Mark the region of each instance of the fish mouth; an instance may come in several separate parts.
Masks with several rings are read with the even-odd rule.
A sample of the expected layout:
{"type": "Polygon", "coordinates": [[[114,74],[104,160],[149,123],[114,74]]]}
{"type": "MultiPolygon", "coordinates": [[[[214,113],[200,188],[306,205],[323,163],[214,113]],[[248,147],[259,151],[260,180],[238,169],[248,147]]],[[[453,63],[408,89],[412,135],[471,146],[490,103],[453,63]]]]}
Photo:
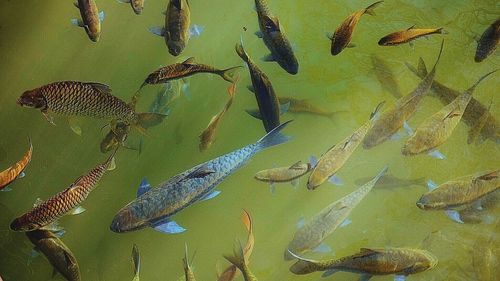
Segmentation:
{"type": "Polygon", "coordinates": [[[419,202],[417,202],[416,205],[419,209],[425,210],[427,209],[426,205],[427,206],[426,204],[419,202]]]}
{"type": "Polygon", "coordinates": [[[316,189],[318,185],[312,183],[308,181],[307,185],[307,189],[310,190],[314,190],[316,189]]]}

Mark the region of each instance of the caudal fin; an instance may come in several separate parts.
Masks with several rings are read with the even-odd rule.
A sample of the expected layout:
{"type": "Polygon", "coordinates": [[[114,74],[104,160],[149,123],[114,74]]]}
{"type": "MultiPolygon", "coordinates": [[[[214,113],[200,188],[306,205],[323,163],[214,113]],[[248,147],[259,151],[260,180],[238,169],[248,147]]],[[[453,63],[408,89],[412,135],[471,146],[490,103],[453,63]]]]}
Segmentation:
{"type": "Polygon", "coordinates": [[[380,5],[380,4],[384,2],[385,1],[380,1],[376,2],[365,8],[365,9],[364,13],[374,16],[375,14],[374,9],[380,5]]]}
{"type": "Polygon", "coordinates": [[[263,149],[277,145],[284,143],[290,140],[292,138],[289,136],[284,135],[280,132],[293,120],[290,120],[284,123],[283,123],[272,130],[263,137],[258,141],[257,142],[259,149],[259,150],[263,149]]]}
{"type": "Polygon", "coordinates": [[[168,115],[169,114],[155,113],[140,113],[136,115],[138,115],[137,124],[135,124],[143,129],[147,129],[153,126],[159,125],[168,115]]]}
{"type": "Polygon", "coordinates": [[[246,260],[244,255],[242,246],[240,242],[238,242],[238,245],[234,248],[232,256],[228,255],[224,255],[224,258],[239,269],[239,270],[243,272],[245,267],[246,267],[246,260]]]}
{"type": "Polygon", "coordinates": [[[221,71],[220,74],[223,79],[231,83],[236,83],[237,79],[236,74],[238,69],[242,67],[243,66],[235,66],[237,67],[232,67],[221,71]]]}
{"type": "Polygon", "coordinates": [[[318,270],[317,265],[317,261],[309,259],[304,258],[288,250],[289,255],[298,260],[288,269],[293,273],[299,275],[309,274],[318,270]]]}
{"type": "Polygon", "coordinates": [[[477,86],[478,86],[478,84],[490,75],[496,72],[500,69],[496,69],[484,75],[477,80],[475,84],[468,89],[467,90],[466,92],[470,94],[472,94],[477,86]]]}
{"type": "Polygon", "coordinates": [[[249,61],[249,57],[245,50],[244,51],[242,40],[241,42],[236,44],[235,49],[236,52],[241,59],[248,63],[249,61]]]}

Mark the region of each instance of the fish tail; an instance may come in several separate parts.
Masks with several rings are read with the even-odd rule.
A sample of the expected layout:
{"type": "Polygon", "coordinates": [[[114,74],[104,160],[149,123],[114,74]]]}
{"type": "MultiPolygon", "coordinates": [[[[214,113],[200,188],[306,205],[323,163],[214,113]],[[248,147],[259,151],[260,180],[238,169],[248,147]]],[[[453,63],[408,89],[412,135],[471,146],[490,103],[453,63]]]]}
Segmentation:
{"type": "Polygon", "coordinates": [[[242,59],[246,62],[248,63],[249,61],[249,57],[245,50],[244,51],[243,42],[241,39],[241,42],[236,44],[235,49],[236,52],[240,57],[242,59]]]}
{"type": "Polygon", "coordinates": [[[247,261],[245,257],[243,252],[243,248],[240,242],[238,242],[238,244],[233,250],[233,256],[225,255],[224,254],[224,258],[239,269],[240,271],[244,272],[247,266],[247,261]]]}
{"type": "Polygon", "coordinates": [[[427,67],[426,66],[424,61],[420,56],[417,68],[417,74],[421,77],[425,77],[428,73],[427,67]]]}
{"type": "Polygon", "coordinates": [[[471,94],[473,93],[475,88],[477,87],[475,86],[478,86],[481,81],[482,81],[490,75],[500,70],[500,69],[495,69],[497,70],[494,70],[484,75],[477,80],[475,84],[470,87],[467,91],[467,92],[471,94]]]}
{"type": "Polygon", "coordinates": [[[310,259],[308,259],[301,257],[289,250],[288,249],[288,253],[294,258],[298,260],[288,269],[293,273],[299,275],[301,275],[311,273],[319,270],[319,268],[317,264],[317,261],[310,259]]]}
{"type": "Polygon", "coordinates": [[[248,211],[245,210],[244,209],[241,217],[242,221],[245,226],[245,227],[249,233],[252,233],[253,231],[253,226],[252,219],[248,211]]]}
{"type": "Polygon", "coordinates": [[[141,128],[145,130],[146,129],[153,126],[160,124],[168,115],[168,113],[151,113],[147,112],[145,113],[138,113],[137,116],[137,121],[136,126],[141,128]]]}
{"type": "Polygon", "coordinates": [[[385,1],[379,1],[377,2],[376,2],[365,8],[365,9],[364,13],[374,16],[375,14],[374,9],[382,3],[385,1]]]}
{"type": "Polygon", "coordinates": [[[134,280],[139,280],[140,264],[140,255],[138,247],[135,243],[133,246],[132,253],[132,257],[134,268],[134,280]]]}
{"type": "Polygon", "coordinates": [[[290,121],[285,122],[273,129],[263,137],[259,140],[257,142],[258,150],[260,150],[277,145],[284,143],[290,140],[292,138],[283,134],[282,135],[281,130],[285,128],[292,120],[288,120],[290,121]]]}
{"type": "Polygon", "coordinates": [[[237,79],[238,79],[236,75],[238,69],[242,67],[243,66],[236,66],[227,69],[221,70],[219,74],[220,74],[223,79],[231,83],[236,83],[237,79]]]}

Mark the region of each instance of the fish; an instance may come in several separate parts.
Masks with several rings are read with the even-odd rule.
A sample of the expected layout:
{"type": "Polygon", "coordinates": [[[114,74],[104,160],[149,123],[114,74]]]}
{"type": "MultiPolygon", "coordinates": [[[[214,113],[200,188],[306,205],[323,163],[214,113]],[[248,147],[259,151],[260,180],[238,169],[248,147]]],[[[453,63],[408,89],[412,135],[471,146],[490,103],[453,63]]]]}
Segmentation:
{"type": "Polygon", "coordinates": [[[477,42],[477,47],[474,60],[478,63],[483,61],[485,59],[495,51],[500,40],[500,17],[486,29],[480,38],[477,42]]]}
{"type": "Polygon", "coordinates": [[[101,30],[101,24],[104,19],[104,13],[102,10],[100,13],[94,0],[78,0],[74,4],[79,10],[81,15],[81,19],[72,19],[71,21],[73,25],[78,26],[84,28],[90,40],[94,42],[98,42],[100,38],[101,30]]]}
{"type": "Polygon", "coordinates": [[[118,122],[115,126],[115,128],[110,130],[101,142],[100,145],[100,149],[102,153],[107,153],[115,149],[120,146],[125,146],[125,142],[127,138],[130,131],[130,125],[123,122],[118,122]]]}
{"type": "Polygon", "coordinates": [[[40,229],[26,232],[26,235],[34,246],[36,250],[44,254],[47,259],[57,272],[59,272],[67,281],[81,281],[81,276],[79,266],[74,255],[68,247],[53,233],[47,230],[40,229]]]}
{"type": "Polygon", "coordinates": [[[151,185],[145,182],[140,186],[137,198],[119,210],[113,219],[110,228],[113,232],[121,233],[152,227],[158,231],[166,233],[177,233],[186,231],[170,218],[174,215],[197,202],[207,200],[217,196],[220,192],[213,189],[227,177],[240,168],[261,150],[289,141],[290,137],[284,135],[279,132],[291,121],[287,121],[267,134],[257,142],[249,145],[196,166],[172,177],[168,180],[159,184],[157,188],[151,189],[151,185]]]}
{"type": "Polygon", "coordinates": [[[117,0],[122,3],[130,4],[133,10],[136,15],[140,15],[144,7],[144,0],[117,0]]]}
{"type": "Polygon", "coordinates": [[[247,64],[252,82],[252,86],[247,87],[255,94],[258,106],[258,110],[247,110],[247,113],[258,119],[261,119],[267,133],[280,125],[280,115],[288,110],[288,105],[281,106],[270,80],[267,76],[251,59],[244,49],[242,43],[238,43],[235,47],[236,52],[245,63],[247,64]]]}
{"type": "Polygon", "coordinates": [[[470,100],[475,89],[480,82],[490,75],[499,70],[495,70],[482,76],[476,83],[450,103],[437,112],[426,119],[421,123],[415,131],[405,143],[401,151],[403,155],[410,156],[429,152],[446,142],[451,135],[458,124],[470,100]]]}
{"type": "MultiPolygon", "coordinates": [[[[424,186],[426,185],[426,181],[424,177],[415,179],[400,178],[390,174],[386,174],[381,177],[376,183],[375,187],[380,188],[398,188],[412,186],[417,185],[424,186]]],[[[358,179],[353,182],[359,186],[365,183],[372,178],[367,177],[363,177],[358,179]]]]}
{"type": "MultiPolygon", "coordinates": [[[[473,97],[472,97],[461,119],[470,127],[474,127],[479,119],[487,113],[488,109],[479,101],[473,97]]],[[[490,113],[487,121],[480,133],[481,140],[489,139],[500,144],[500,124],[491,113],[490,113]]],[[[443,104],[448,104],[458,97],[462,93],[446,86],[435,80],[434,79],[431,89],[443,104]]],[[[427,69],[424,61],[420,57],[418,65],[418,70],[406,62],[406,66],[415,74],[422,79],[427,75],[427,69]]]]}
{"type": "Polygon", "coordinates": [[[300,254],[310,250],[312,250],[321,245],[326,238],[330,235],[340,226],[345,222],[352,211],[366,196],[372,189],[377,182],[386,172],[388,168],[386,166],[378,175],[351,193],[336,201],[328,205],[313,217],[310,221],[306,223],[297,230],[284,253],[284,260],[290,260],[294,259],[294,254],[300,254]]]}
{"type": "Polygon", "coordinates": [[[139,249],[137,245],[135,244],[134,243],[132,250],[132,257],[134,273],[134,277],[132,281],[138,281],[140,280],[140,276],[141,259],[139,249]]]}
{"type": "Polygon", "coordinates": [[[397,81],[393,72],[384,60],[378,56],[372,53],[371,58],[372,65],[377,78],[381,86],[384,90],[388,92],[397,99],[401,98],[402,94],[397,81]]]}
{"type": "Polygon", "coordinates": [[[230,107],[232,105],[236,89],[236,83],[233,83],[228,89],[229,98],[222,110],[212,117],[207,127],[199,136],[200,139],[199,150],[203,152],[210,148],[215,141],[215,135],[217,131],[218,126],[222,119],[225,114],[230,107]]]}
{"type": "Polygon", "coordinates": [[[56,221],[64,215],[70,212],[79,206],[88,196],[98,183],[107,170],[114,168],[114,156],[116,151],[109,156],[105,162],[98,165],[88,173],[79,177],[68,187],[45,201],[37,203],[31,210],[16,218],[11,222],[10,227],[13,231],[30,231],[39,229],[47,226],[56,221]]]}
{"type": "Polygon", "coordinates": [[[24,170],[31,160],[33,150],[33,146],[30,138],[29,143],[29,148],[20,160],[8,168],[0,172],[0,190],[4,191],[10,189],[6,187],[18,178],[23,177],[24,170]]]}
{"type": "MultiPolygon", "coordinates": [[[[249,213],[244,209],[241,218],[244,225],[248,233],[247,242],[243,251],[245,258],[249,260],[253,250],[255,240],[253,230],[253,224],[252,219],[249,213]]],[[[232,281],[236,277],[237,269],[236,265],[230,265],[224,270],[222,274],[218,275],[217,281],[232,281]]]]}
{"type": "Polygon", "coordinates": [[[350,135],[329,149],[317,160],[314,158],[311,159],[311,164],[313,167],[307,183],[307,188],[310,190],[314,190],[326,181],[328,180],[333,183],[337,180],[334,176],[344,165],[362,141],[367,133],[376,121],[378,117],[378,113],[385,101],[378,104],[374,111],[371,113],[370,120],[363,125],[350,135]]]}
{"type": "Polygon", "coordinates": [[[248,259],[245,255],[241,243],[239,243],[233,250],[233,254],[232,256],[228,255],[224,255],[224,258],[239,269],[241,271],[245,281],[257,281],[257,279],[253,273],[251,271],[248,265],[248,259]]]}
{"type": "MultiPolygon", "coordinates": [[[[467,143],[470,144],[474,143],[478,144],[481,142],[480,139],[480,135],[488,121],[491,114],[490,113],[491,108],[493,101],[493,99],[491,99],[490,103],[487,109],[483,115],[479,118],[474,126],[470,128],[469,133],[468,131],[467,143]]],[[[472,98],[471,96],[471,100],[472,102],[472,98]]],[[[462,117],[463,119],[463,114],[462,117]]]]}
{"type": "Polygon", "coordinates": [[[383,46],[394,46],[406,43],[412,44],[411,40],[412,41],[416,39],[424,36],[428,36],[434,34],[446,34],[445,30],[442,28],[422,28],[424,29],[415,28],[415,25],[414,25],[407,29],[408,30],[398,31],[390,34],[383,37],[378,41],[378,45],[383,46]]]}
{"type": "Polygon", "coordinates": [[[379,5],[385,1],[378,1],[363,9],[358,11],[352,14],[344,20],[341,24],[335,31],[333,35],[326,35],[331,41],[331,54],[335,56],[341,53],[344,48],[348,47],[352,47],[355,45],[350,44],[353,33],[362,15],[367,14],[371,15],[375,15],[374,10],[379,5]]]}
{"type": "Polygon", "coordinates": [[[496,223],[494,229],[489,237],[481,237],[476,240],[472,248],[472,263],[475,277],[477,281],[491,281],[496,280],[494,276],[498,276],[498,267],[496,261],[498,259],[497,255],[498,247],[498,241],[497,234],[499,230],[499,224],[498,219],[496,223]]]}
{"type": "Polygon", "coordinates": [[[395,248],[377,249],[361,248],[359,253],[353,255],[331,260],[313,260],[304,258],[296,255],[298,261],[290,267],[290,271],[295,274],[300,275],[311,273],[317,271],[325,271],[321,277],[327,277],[339,271],[343,271],[362,274],[362,280],[368,280],[374,275],[387,275],[394,274],[399,278],[396,280],[404,280],[406,276],[433,269],[438,264],[438,259],[431,253],[425,250],[406,248],[395,248]]]}
{"type": "MultiPolygon", "coordinates": [[[[191,267],[191,265],[189,262],[188,255],[188,251],[187,244],[185,244],[185,255],[183,259],[183,263],[185,275],[185,280],[188,281],[195,281],[195,277],[191,267]]],[[[194,257],[193,258],[194,260],[194,257]]]]}
{"type": "Polygon", "coordinates": [[[231,83],[235,83],[235,73],[242,66],[237,66],[225,69],[218,69],[208,65],[196,63],[194,57],[191,57],[180,63],[177,63],[170,65],[162,67],[149,74],[145,81],[141,86],[138,91],[140,91],[145,85],[150,84],[162,84],[174,80],[191,76],[200,73],[209,73],[221,76],[225,80],[231,83]]]}
{"type": "Polygon", "coordinates": [[[295,113],[307,113],[315,115],[322,116],[333,119],[339,112],[335,111],[330,111],[322,107],[315,105],[311,103],[306,99],[298,99],[290,97],[278,97],[279,103],[282,104],[289,104],[288,112],[295,113]]]}
{"type": "Polygon", "coordinates": [[[263,40],[270,52],[267,56],[262,59],[265,61],[275,61],[286,71],[290,74],[294,75],[298,73],[299,65],[294,53],[293,49],[287,37],[284,32],[283,26],[281,26],[279,19],[270,12],[267,4],[267,0],[255,0],[255,5],[257,13],[260,31],[255,34],[263,40]]]}
{"type": "Polygon", "coordinates": [[[166,113],[170,112],[170,107],[175,100],[180,97],[182,91],[188,96],[188,90],[189,84],[181,79],[165,82],[165,89],[158,91],[156,96],[154,100],[151,104],[149,108],[149,112],[160,113],[166,113]]]}
{"type": "Polygon", "coordinates": [[[439,54],[433,68],[410,94],[404,96],[396,101],[394,105],[386,111],[382,113],[373,126],[366,135],[363,141],[363,146],[366,150],[372,148],[386,141],[400,130],[408,119],[416,112],[422,99],[426,96],[432,84],[436,71],[436,67],[439,62],[442,52],[444,43],[443,39],[439,54]]]}
{"type": "Polygon", "coordinates": [[[294,186],[298,184],[298,179],[304,175],[311,171],[311,163],[302,163],[302,161],[299,161],[288,167],[281,167],[262,170],[256,173],[254,177],[257,180],[265,182],[274,183],[292,182],[294,186]]]}

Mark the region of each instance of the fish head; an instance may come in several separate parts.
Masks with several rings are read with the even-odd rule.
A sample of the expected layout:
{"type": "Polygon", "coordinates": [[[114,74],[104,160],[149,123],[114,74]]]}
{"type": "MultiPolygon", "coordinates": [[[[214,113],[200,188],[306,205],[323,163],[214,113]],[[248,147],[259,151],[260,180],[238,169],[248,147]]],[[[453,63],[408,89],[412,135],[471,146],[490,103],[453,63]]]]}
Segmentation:
{"type": "Polygon", "coordinates": [[[421,272],[432,269],[433,268],[438,265],[438,260],[436,256],[435,256],[431,253],[427,251],[421,250],[418,254],[419,256],[418,261],[415,262],[411,269],[411,273],[416,273],[421,272]]]}
{"type": "Polygon", "coordinates": [[[84,26],[86,32],[90,40],[94,42],[98,42],[100,38],[100,24],[93,24],[89,26],[87,25],[84,26]]]}
{"type": "Polygon", "coordinates": [[[382,38],[378,41],[378,45],[381,46],[388,46],[392,45],[390,41],[390,40],[387,39],[389,38],[384,37],[382,38]]]}
{"type": "Polygon", "coordinates": [[[446,206],[442,201],[440,198],[442,196],[437,196],[434,192],[430,192],[421,196],[421,197],[416,203],[417,207],[423,210],[442,209],[446,207],[446,206]]]}
{"type": "Polygon", "coordinates": [[[177,41],[178,40],[169,40],[167,43],[168,49],[170,54],[174,55],[172,56],[177,56],[181,54],[181,53],[185,47],[185,42],[181,40],[177,41]]]}
{"type": "Polygon", "coordinates": [[[320,177],[317,173],[313,173],[316,171],[314,170],[313,170],[307,182],[307,189],[310,190],[314,190],[319,186],[325,181],[321,175],[320,177]]]}
{"type": "Polygon", "coordinates": [[[24,231],[22,232],[30,231],[41,228],[41,225],[38,225],[38,224],[27,219],[26,216],[22,216],[13,220],[10,225],[11,230],[16,231],[24,231]]]}
{"type": "Polygon", "coordinates": [[[279,63],[288,73],[293,75],[297,74],[299,69],[299,65],[295,57],[293,55],[293,58],[285,59],[280,60],[279,63]]]}
{"type": "Polygon", "coordinates": [[[143,9],[144,5],[144,1],[142,0],[135,0],[131,1],[131,2],[133,10],[136,15],[140,15],[143,9]]]}
{"type": "Polygon", "coordinates": [[[17,104],[24,107],[29,107],[37,109],[43,109],[41,110],[47,109],[47,102],[44,96],[37,89],[33,90],[25,91],[17,100],[17,104]]]}
{"type": "Polygon", "coordinates": [[[335,37],[332,41],[331,48],[331,54],[335,56],[336,55],[340,54],[344,48],[345,47],[340,44],[336,43],[335,37]]]}
{"type": "Polygon", "coordinates": [[[419,136],[413,135],[415,136],[410,137],[407,141],[403,146],[401,150],[401,153],[406,156],[412,156],[421,153],[426,150],[426,143],[417,138],[419,136]]]}
{"type": "Polygon", "coordinates": [[[110,226],[110,230],[117,233],[121,233],[139,229],[146,226],[144,222],[136,217],[134,214],[133,208],[129,208],[126,206],[118,212],[115,216],[110,226]]]}

